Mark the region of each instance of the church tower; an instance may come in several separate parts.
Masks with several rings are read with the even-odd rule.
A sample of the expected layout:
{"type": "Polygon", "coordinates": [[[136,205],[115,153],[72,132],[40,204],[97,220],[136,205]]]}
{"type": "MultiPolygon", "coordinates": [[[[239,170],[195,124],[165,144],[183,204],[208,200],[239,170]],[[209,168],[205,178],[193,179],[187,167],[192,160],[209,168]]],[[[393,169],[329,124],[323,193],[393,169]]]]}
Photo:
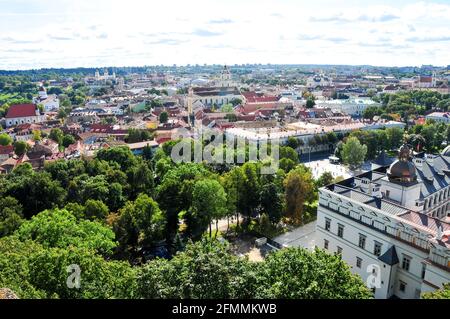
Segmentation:
{"type": "Polygon", "coordinates": [[[47,99],[48,95],[47,97],[47,94],[46,90],[44,86],[40,86],[39,91],[39,98],[41,101],[47,99]]]}
{"type": "Polygon", "coordinates": [[[193,88],[190,86],[189,85],[188,91],[188,95],[186,101],[187,101],[187,105],[188,119],[189,124],[194,125],[194,121],[193,106],[193,98],[194,100],[193,93],[193,88]]]}
{"type": "Polygon", "coordinates": [[[231,73],[228,67],[225,65],[221,73],[220,80],[220,86],[223,87],[230,87],[232,86],[231,79],[231,73]]]}

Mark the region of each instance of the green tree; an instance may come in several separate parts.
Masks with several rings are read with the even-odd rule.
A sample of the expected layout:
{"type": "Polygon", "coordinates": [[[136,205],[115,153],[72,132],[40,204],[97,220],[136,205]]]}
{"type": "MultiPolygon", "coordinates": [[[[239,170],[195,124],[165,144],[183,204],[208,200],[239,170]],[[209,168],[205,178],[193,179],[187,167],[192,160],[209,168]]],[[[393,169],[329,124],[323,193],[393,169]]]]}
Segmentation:
{"type": "Polygon", "coordinates": [[[278,223],[282,216],[283,203],[282,192],[280,188],[276,183],[272,181],[273,182],[266,183],[261,186],[261,192],[260,196],[261,200],[261,207],[263,212],[266,213],[272,223],[278,223]]]}
{"type": "Polygon", "coordinates": [[[38,213],[46,209],[50,209],[56,207],[61,207],[66,198],[66,191],[61,186],[59,182],[52,179],[50,174],[46,172],[41,172],[37,173],[30,170],[31,169],[26,169],[26,174],[19,174],[20,171],[13,171],[5,186],[4,195],[16,198],[23,206],[24,217],[29,218],[38,213]]]}
{"type": "Polygon", "coordinates": [[[101,221],[105,220],[105,219],[109,212],[108,206],[106,206],[103,202],[98,200],[88,199],[85,204],[84,213],[85,218],[91,220],[96,220],[101,221]]]}
{"type": "Polygon", "coordinates": [[[390,128],[386,129],[386,132],[389,143],[389,148],[391,149],[395,149],[401,146],[401,145],[403,141],[403,136],[404,132],[402,129],[393,127],[395,128],[390,128]]]}
{"type": "Polygon", "coordinates": [[[103,160],[111,163],[112,162],[119,164],[122,171],[127,171],[131,167],[135,166],[137,162],[136,158],[128,147],[124,146],[114,147],[106,149],[102,149],[98,151],[96,155],[99,160],[103,160]]]}
{"type": "Polygon", "coordinates": [[[169,118],[168,113],[166,111],[162,111],[159,117],[160,124],[161,123],[167,123],[167,122],[169,118]]]}
{"type": "Polygon", "coordinates": [[[447,283],[442,286],[444,287],[435,291],[422,294],[422,299],[450,299],[450,283],[447,283]]]}
{"type": "Polygon", "coordinates": [[[216,233],[218,230],[217,225],[217,221],[221,218],[226,216],[226,202],[227,204],[226,194],[222,186],[218,181],[210,179],[204,179],[196,182],[193,189],[192,212],[191,219],[195,220],[195,223],[209,225],[209,236],[212,237],[212,221],[216,219],[216,233]]]}
{"type": "Polygon", "coordinates": [[[385,130],[381,130],[377,131],[377,145],[378,152],[389,150],[389,142],[387,134],[385,130]]]}
{"type": "Polygon", "coordinates": [[[146,264],[140,271],[138,278],[138,287],[139,295],[143,298],[202,298],[206,299],[215,298],[252,298],[254,294],[254,274],[250,271],[251,265],[247,260],[231,255],[228,244],[204,239],[194,244],[188,244],[184,252],[179,253],[170,260],[160,259],[146,264]]]}
{"type": "Polygon", "coordinates": [[[251,162],[247,162],[240,168],[242,169],[243,177],[238,203],[238,208],[241,213],[246,217],[246,222],[249,222],[249,218],[255,214],[257,209],[260,204],[260,183],[258,175],[258,169],[256,164],[251,162]]]}
{"type": "Polygon", "coordinates": [[[279,162],[279,166],[285,173],[289,173],[290,171],[296,167],[297,163],[291,159],[287,158],[281,158],[279,162]]]}
{"type": "Polygon", "coordinates": [[[289,137],[288,138],[288,139],[286,143],[286,147],[287,146],[295,150],[296,149],[300,146],[299,140],[296,138],[291,136],[289,137]]]}
{"type": "Polygon", "coordinates": [[[159,208],[158,204],[151,198],[144,194],[140,194],[134,202],[130,201],[126,203],[124,207],[119,212],[118,218],[115,222],[113,227],[120,245],[121,252],[127,254],[134,254],[139,247],[150,247],[155,243],[163,239],[166,220],[164,215],[159,208]]]}
{"type": "Polygon", "coordinates": [[[57,297],[65,299],[97,299],[136,298],[136,269],[132,268],[129,263],[120,261],[107,261],[103,258],[91,250],[78,248],[74,249],[52,248],[44,249],[32,254],[29,258],[29,281],[33,286],[42,291],[45,291],[47,298],[53,297],[57,297]],[[71,265],[77,265],[81,271],[80,289],[72,289],[66,284],[68,275],[67,269],[71,265]]]}
{"type": "Polygon", "coordinates": [[[372,294],[358,275],[352,274],[348,265],[341,259],[339,255],[331,255],[322,250],[317,249],[312,252],[302,248],[285,248],[268,255],[263,263],[260,265],[258,273],[258,282],[255,293],[257,297],[264,298],[303,299],[366,299],[371,298],[372,294]]]}
{"type": "Polygon", "coordinates": [[[46,292],[33,286],[30,282],[29,257],[39,251],[43,249],[42,246],[32,241],[21,242],[16,236],[8,236],[6,237],[0,238],[0,286],[11,288],[21,299],[30,298],[43,298],[47,297],[46,292]]]}
{"type": "Polygon", "coordinates": [[[232,113],[227,114],[225,115],[225,119],[226,119],[230,122],[237,122],[238,118],[237,118],[236,114],[232,113]]]}
{"type": "Polygon", "coordinates": [[[343,161],[343,156],[342,158],[343,152],[342,153],[343,149],[344,143],[345,142],[341,141],[337,143],[336,148],[334,154],[337,158],[339,158],[340,161],[343,161]]]}
{"type": "Polygon", "coordinates": [[[26,142],[22,141],[18,141],[14,142],[14,152],[17,156],[21,156],[26,153],[28,149],[28,145],[26,142]]]}
{"type": "Polygon", "coordinates": [[[356,137],[349,137],[343,146],[342,152],[342,156],[344,163],[350,165],[350,169],[355,169],[359,167],[364,161],[365,157],[367,153],[367,145],[362,145],[356,137]]]}
{"type": "Polygon", "coordinates": [[[135,166],[130,168],[127,173],[128,177],[128,182],[130,186],[130,198],[134,199],[139,193],[143,193],[147,194],[151,196],[154,190],[154,177],[153,173],[145,162],[141,161],[140,163],[135,166]]]}
{"type": "Polygon", "coordinates": [[[33,130],[32,135],[33,135],[33,139],[36,143],[36,141],[40,141],[42,140],[41,131],[39,130],[33,130]]]}
{"type": "Polygon", "coordinates": [[[284,158],[292,160],[296,165],[299,161],[298,153],[292,148],[288,146],[282,146],[280,147],[279,148],[279,158],[282,159],[284,158]]]}
{"type": "Polygon", "coordinates": [[[196,181],[203,178],[207,178],[210,174],[203,165],[192,163],[185,163],[177,166],[167,172],[157,188],[157,200],[161,208],[166,214],[167,221],[166,236],[169,243],[172,243],[178,230],[178,223],[179,221],[178,214],[183,211],[188,211],[192,203],[192,198],[193,188],[196,181]]]}
{"type": "Polygon", "coordinates": [[[50,140],[51,139],[60,145],[64,144],[63,143],[64,134],[61,129],[57,128],[53,128],[55,129],[51,129],[49,136],[50,140]]]}
{"type": "Polygon", "coordinates": [[[302,224],[304,219],[305,202],[311,202],[314,198],[314,184],[312,175],[309,169],[300,164],[297,168],[289,172],[284,180],[286,211],[286,215],[294,224],[302,224]]]}
{"type": "Polygon", "coordinates": [[[62,144],[64,147],[68,147],[70,145],[74,144],[76,141],[74,137],[72,135],[68,134],[66,136],[65,134],[62,140],[62,144]]]}
{"type": "Polygon", "coordinates": [[[238,98],[233,98],[230,102],[233,106],[234,107],[238,105],[242,104],[242,100],[238,98]]]}
{"type": "Polygon", "coordinates": [[[113,231],[107,227],[99,223],[86,220],[77,220],[75,216],[66,210],[55,209],[43,211],[21,225],[17,232],[17,234],[22,241],[28,240],[32,240],[40,244],[45,247],[51,247],[66,248],[71,246],[79,248],[86,248],[102,254],[111,254],[112,250],[116,247],[113,231]]]}
{"type": "Polygon", "coordinates": [[[363,113],[363,117],[366,119],[369,119],[371,120],[375,117],[373,116],[378,116],[382,114],[382,109],[378,107],[374,106],[373,106],[366,108],[363,113]]]}
{"type": "Polygon", "coordinates": [[[11,145],[13,141],[13,139],[7,134],[6,133],[2,133],[1,135],[0,133],[0,145],[5,146],[11,145]]]}
{"type": "Polygon", "coordinates": [[[221,181],[225,191],[227,195],[227,206],[228,214],[227,212],[228,230],[229,228],[229,218],[235,214],[236,214],[237,223],[239,226],[239,210],[242,208],[239,201],[240,195],[243,189],[243,180],[244,178],[241,167],[236,166],[232,170],[228,172],[223,175],[221,181]]]}
{"type": "Polygon", "coordinates": [[[24,221],[22,213],[23,209],[22,205],[13,197],[5,197],[0,199],[0,237],[11,235],[15,230],[19,228],[24,221]]]}
{"type": "Polygon", "coordinates": [[[317,179],[316,184],[318,188],[331,184],[334,180],[333,176],[330,172],[326,171],[317,179]]]}
{"type": "Polygon", "coordinates": [[[315,104],[314,98],[311,97],[307,99],[306,104],[306,108],[312,108],[314,107],[316,103],[315,104]]]}

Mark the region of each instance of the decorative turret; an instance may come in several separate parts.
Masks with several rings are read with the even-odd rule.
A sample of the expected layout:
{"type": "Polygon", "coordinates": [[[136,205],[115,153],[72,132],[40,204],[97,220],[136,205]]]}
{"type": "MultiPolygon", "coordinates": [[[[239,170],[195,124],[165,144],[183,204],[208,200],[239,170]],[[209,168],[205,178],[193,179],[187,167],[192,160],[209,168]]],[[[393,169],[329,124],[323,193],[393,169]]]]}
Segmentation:
{"type": "Polygon", "coordinates": [[[400,183],[412,183],[417,181],[417,176],[416,169],[414,165],[410,160],[411,154],[411,150],[405,143],[399,150],[398,160],[393,163],[389,168],[387,173],[390,181],[400,183]]]}

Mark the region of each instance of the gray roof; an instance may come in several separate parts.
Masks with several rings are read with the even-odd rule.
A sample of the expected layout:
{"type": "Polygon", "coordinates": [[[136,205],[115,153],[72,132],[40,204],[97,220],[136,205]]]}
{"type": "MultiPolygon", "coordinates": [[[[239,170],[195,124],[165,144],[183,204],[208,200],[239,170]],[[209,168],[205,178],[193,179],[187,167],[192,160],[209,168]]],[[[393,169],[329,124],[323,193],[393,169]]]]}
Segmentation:
{"type": "Polygon", "coordinates": [[[391,266],[396,264],[399,263],[399,260],[396,252],[395,245],[393,245],[382,255],[377,258],[384,263],[389,265],[391,266]]]}
{"type": "Polygon", "coordinates": [[[368,195],[356,190],[347,188],[342,186],[336,186],[334,191],[357,202],[366,204],[374,208],[379,209],[389,214],[394,215],[398,215],[406,213],[407,209],[389,202],[383,199],[378,198],[368,195]]]}
{"type": "Polygon", "coordinates": [[[373,163],[380,166],[386,166],[392,164],[395,160],[395,158],[389,157],[384,150],[378,156],[372,163],[373,163]]]}
{"type": "Polygon", "coordinates": [[[450,170],[450,163],[448,159],[441,155],[437,155],[433,160],[433,165],[424,160],[421,167],[416,166],[418,178],[421,183],[422,181],[421,190],[422,197],[426,197],[450,185],[450,176],[444,172],[450,170]]]}

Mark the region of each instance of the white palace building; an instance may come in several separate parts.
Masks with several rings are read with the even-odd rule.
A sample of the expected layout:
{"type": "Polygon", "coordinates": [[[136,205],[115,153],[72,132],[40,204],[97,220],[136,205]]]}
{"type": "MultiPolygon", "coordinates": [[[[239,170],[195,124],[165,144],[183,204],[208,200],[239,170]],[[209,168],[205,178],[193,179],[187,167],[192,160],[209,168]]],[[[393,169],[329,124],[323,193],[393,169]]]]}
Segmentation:
{"type": "Polygon", "coordinates": [[[319,204],[316,229],[318,246],[331,252],[341,254],[343,260],[350,265],[352,272],[359,274],[374,292],[375,298],[419,298],[422,293],[442,288],[443,284],[450,281],[450,148],[438,155],[423,155],[412,157],[408,146],[403,146],[399,153],[399,159],[391,165],[378,168],[335,184],[324,187],[319,190],[319,204]]]}

